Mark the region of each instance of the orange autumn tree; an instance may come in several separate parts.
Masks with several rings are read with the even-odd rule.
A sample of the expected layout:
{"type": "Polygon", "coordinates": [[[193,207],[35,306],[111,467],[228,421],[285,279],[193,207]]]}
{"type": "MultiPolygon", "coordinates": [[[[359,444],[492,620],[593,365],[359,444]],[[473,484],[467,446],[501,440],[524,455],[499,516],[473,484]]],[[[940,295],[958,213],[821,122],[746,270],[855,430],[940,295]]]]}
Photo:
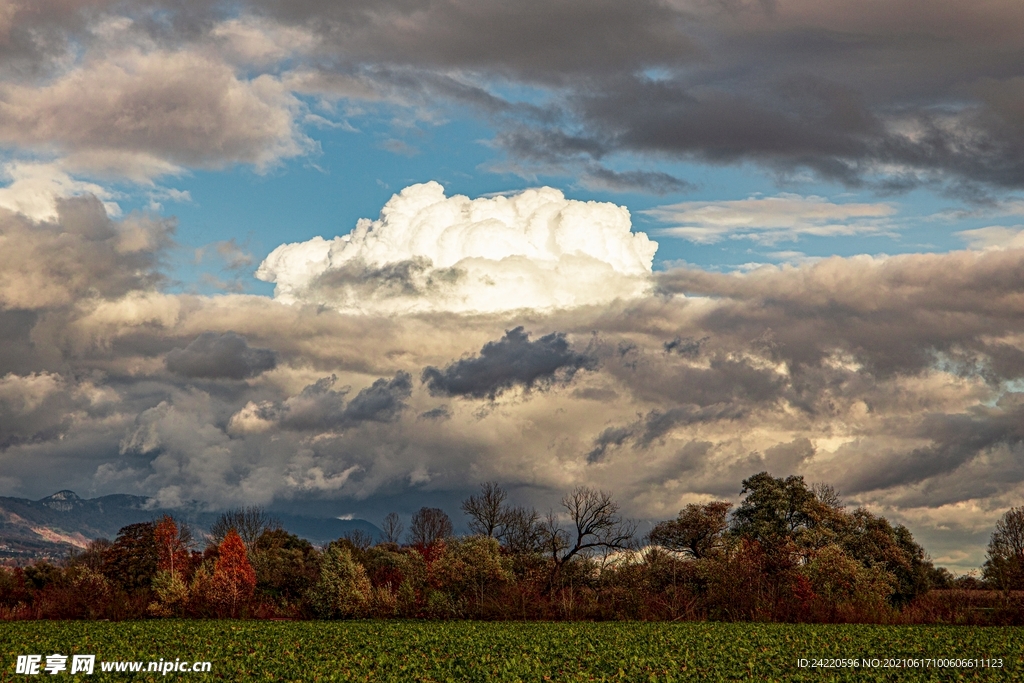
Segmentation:
{"type": "Polygon", "coordinates": [[[256,575],[248,559],[244,543],[233,527],[227,534],[218,548],[218,557],[210,583],[210,599],[220,615],[235,617],[248,605],[253,595],[256,584],[256,575]]]}

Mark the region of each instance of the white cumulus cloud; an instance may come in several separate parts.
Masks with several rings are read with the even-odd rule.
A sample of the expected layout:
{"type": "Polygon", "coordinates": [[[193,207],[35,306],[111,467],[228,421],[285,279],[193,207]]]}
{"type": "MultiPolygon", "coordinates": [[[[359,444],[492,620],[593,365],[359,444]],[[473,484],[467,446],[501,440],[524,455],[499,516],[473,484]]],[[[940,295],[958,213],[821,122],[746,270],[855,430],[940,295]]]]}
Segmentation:
{"type": "Polygon", "coordinates": [[[493,312],[524,308],[553,309],[605,303],[615,299],[637,297],[650,289],[649,277],[657,245],[643,233],[632,233],[628,209],[613,204],[570,200],[553,188],[530,189],[516,195],[472,199],[460,195],[446,197],[441,184],[431,182],[408,187],[388,201],[377,220],[361,219],[351,233],[328,240],[318,237],[306,242],[280,245],[264,260],[255,276],[276,284],[275,298],[286,303],[316,303],[348,312],[387,313],[432,311],[493,312]]]}

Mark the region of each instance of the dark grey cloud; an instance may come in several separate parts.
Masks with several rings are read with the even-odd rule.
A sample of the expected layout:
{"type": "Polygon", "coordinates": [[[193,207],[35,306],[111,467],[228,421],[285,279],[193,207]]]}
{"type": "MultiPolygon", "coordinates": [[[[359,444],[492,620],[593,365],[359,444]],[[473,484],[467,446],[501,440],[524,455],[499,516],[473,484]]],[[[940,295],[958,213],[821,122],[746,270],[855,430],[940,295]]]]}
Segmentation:
{"type": "Polygon", "coordinates": [[[0,452],[16,445],[54,441],[66,433],[72,422],[72,413],[88,404],[82,397],[69,395],[68,384],[62,377],[46,373],[23,376],[9,376],[0,378],[0,452]]]}
{"type": "Polygon", "coordinates": [[[347,387],[335,391],[336,376],[326,377],[304,388],[300,394],[287,400],[283,404],[263,407],[260,415],[263,419],[276,420],[284,428],[292,430],[312,431],[350,428],[364,422],[390,423],[398,419],[406,406],[405,400],[411,395],[412,381],[408,373],[400,371],[391,379],[378,379],[370,386],[363,389],[350,401],[346,403],[347,387]]]}
{"type": "Polygon", "coordinates": [[[636,426],[607,427],[594,441],[594,447],[587,455],[587,461],[591,463],[600,462],[610,448],[622,446],[628,440],[635,438],[637,431],[636,426]]]}
{"type": "MultiPolygon", "coordinates": [[[[791,384],[772,369],[759,364],[750,358],[731,358],[725,348],[712,353],[705,364],[692,364],[688,362],[649,362],[623,365],[629,372],[615,373],[633,388],[636,395],[658,403],[685,404],[705,408],[716,405],[733,405],[737,406],[770,405],[786,396],[791,384]]],[[[740,347],[749,353],[753,350],[747,343],[740,347]]]]}
{"type": "Polygon", "coordinates": [[[635,170],[627,171],[616,171],[594,164],[585,171],[581,179],[582,184],[588,188],[608,190],[618,192],[644,192],[660,195],[691,191],[697,188],[694,184],[664,172],[635,170]]]}
{"type": "Polygon", "coordinates": [[[345,408],[344,419],[352,423],[371,421],[376,422],[392,422],[397,419],[406,406],[404,402],[411,394],[412,384],[411,374],[399,371],[391,380],[378,379],[372,385],[361,390],[345,408]]]}
{"type": "Polygon", "coordinates": [[[453,68],[490,72],[543,82],[562,82],[569,77],[642,68],[649,65],[692,59],[696,53],[689,39],[679,30],[686,16],[655,0],[642,0],[626,5],[610,0],[583,3],[578,0],[531,0],[511,6],[491,2],[463,3],[447,0],[426,5],[400,0],[333,3],[316,0],[258,0],[252,5],[281,21],[311,27],[327,40],[326,52],[355,60],[430,66],[442,71],[453,68]]]}
{"type": "Polygon", "coordinates": [[[888,258],[830,259],[802,268],[794,280],[777,268],[763,268],[742,278],[682,268],[658,278],[665,291],[718,296],[723,302],[702,321],[706,330],[752,341],[771,329],[773,355],[793,367],[814,366],[838,349],[852,354],[872,372],[882,376],[894,373],[916,373],[935,364],[937,355],[953,357],[966,354],[991,371],[1008,372],[1001,379],[1012,379],[1018,370],[1005,349],[984,340],[984,335],[999,335],[1019,330],[1020,300],[1012,293],[1024,287],[1024,251],[1010,250],[981,253],[959,252],[946,255],[911,255],[888,258]]]}
{"type": "MultiPolygon", "coordinates": [[[[1000,98],[990,100],[981,94],[971,105],[937,113],[928,107],[900,104],[894,93],[887,108],[870,106],[862,95],[838,83],[822,83],[816,79],[790,79],[760,97],[756,89],[739,91],[684,81],[651,81],[640,78],[622,78],[597,91],[578,94],[570,103],[587,135],[576,139],[577,149],[666,154],[718,164],[755,161],[785,174],[808,168],[822,178],[852,186],[870,185],[881,191],[896,191],[944,179],[958,184],[979,183],[1000,188],[1018,188],[1024,185],[1024,166],[1019,161],[1024,138],[1007,113],[1022,106],[1015,82],[992,86],[1000,98]],[[902,170],[882,171],[883,166],[902,170]]],[[[531,150],[532,156],[557,155],[562,151],[549,143],[542,149],[531,150]]],[[[521,148],[510,145],[509,152],[518,153],[521,148]]],[[[937,101],[948,93],[935,93],[937,101]]],[[[544,137],[558,139],[553,132],[544,137]]]]}
{"type": "Polygon", "coordinates": [[[0,348],[4,349],[0,356],[0,377],[9,373],[20,373],[38,371],[45,368],[40,363],[30,335],[39,319],[38,311],[18,310],[8,311],[0,309],[0,348]]]}
{"type": "Polygon", "coordinates": [[[695,339],[691,337],[683,338],[678,336],[668,342],[665,342],[663,346],[666,353],[673,353],[687,357],[695,357],[699,355],[702,348],[708,341],[710,337],[703,337],[699,339],[695,339]]]}
{"type": "Polygon", "coordinates": [[[452,414],[448,405],[442,405],[424,412],[419,415],[417,419],[442,421],[451,419],[452,414]]]}
{"type": "Polygon", "coordinates": [[[675,479],[703,471],[710,462],[714,444],[708,441],[693,440],[688,442],[673,455],[657,467],[652,467],[644,481],[646,485],[660,485],[668,480],[675,479]]]}
{"type": "Polygon", "coordinates": [[[183,377],[209,379],[230,379],[239,380],[252,378],[277,366],[277,354],[271,349],[257,348],[251,347],[243,336],[230,332],[220,334],[209,332],[200,335],[185,347],[171,350],[164,359],[168,370],[183,377]]]}
{"type": "MultiPolygon", "coordinates": [[[[1012,410],[998,412],[977,410],[972,414],[934,414],[925,416],[917,428],[918,436],[932,441],[931,445],[906,452],[888,454],[880,458],[873,458],[876,467],[858,467],[844,482],[844,487],[852,493],[861,493],[886,488],[918,484],[952,473],[988,453],[996,446],[1005,446],[1018,451],[1024,440],[1024,408],[1017,406],[1012,410]]],[[[933,505],[962,500],[967,487],[976,486],[979,482],[963,481],[959,495],[951,501],[933,501],[933,505]]],[[[1017,481],[1024,479],[1024,471],[1017,476],[1017,481]]],[[[980,491],[972,491],[974,495],[984,494],[980,491]]]]}
{"type": "Polygon", "coordinates": [[[604,459],[609,449],[620,447],[630,441],[635,449],[647,449],[677,428],[698,424],[740,419],[745,416],[746,408],[738,404],[717,404],[708,406],[684,405],[663,410],[659,409],[653,410],[632,424],[624,426],[609,427],[595,438],[593,447],[587,454],[587,461],[591,463],[599,462],[604,459]]]}
{"type": "Polygon", "coordinates": [[[531,342],[528,334],[522,326],[508,331],[502,339],[486,343],[477,357],[464,359],[451,363],[442,370],[432,366],[425,368],[420,379],[428,386],[432,395],[460,396],[495,399],[499,394],[516,386],[529,390],[538,387],[542,388],[557,383],[568,383],[578,371],[595,368],[595,360],[588,355],[572,351],[564,333],[552,333],[531,342]]]}
{"type": "Polygon", "coordinates": [[[965,197],[984,198],[990,188],[1024,187],[1024,134],[1019,123],[1022,92],[1024,14],[1012,0],[985,4],[951,0],[926,13],[914,0],[900,0],[867,8],[854,1],[798,3],[734,2],[668,3],[649,1],[631,3],[563,1],[508,8],[490,3],[437,2],[428,7],[402,2],[329,4],[315,0],[296,3],[273,0],[250,5],[265,16],[312,30],[324,39],[316,68],[328,71],[378,70],[367,78],[390,88],[467,105],[501,120],[495,143],[519,163],[581,175],[606,189],[678,192],[691,188],[686,181],[653,170],[615,171],[597,162],[615,152],[725,164],[753,161],[783,175],[808,169],[825,179],[894,193],[928,182],[965,197]],[[431,83],[455,71],[550,87],[553,101],[539,118],[479,86],[431,83]]]}
{"type": "MultiPolygon", "coordinates": [[[[1010,1],[981,6],[965,2],[943,2],[944,12],[922,13],[918,4],[907,0],[866,9],[854,2],[782,4],[769,11],[767,3],[628,4],[565,2],[509,12],[487,4],[436,3],[426,9],[395,2],[377,6],[372,15],[350,6],[338,10],[316,2],[266,5],[275,17],[313,27],[328,38],[325,49],[348,61],[413,65],[426,71],[456,69],[554,85],[558,112],[550,107],[544,125],[510,114],[494,142],[516,160],[549,168],[574,169],[606,188],[678,193],[690,188],[686,181],[645,169],[618,173],[596,163],[614,151],[719,163],[757,162],[782,175],[808,168],[826,179],[893,193],[931,182],[963,196],[985,197],[984,187],[1017,188],[1024,186],[1024,134],[1020,128],[1022,45],[1014,31],[1024,27],[1020,9],[1010,1]]],[[[477,92],[470,100],[453,92],[452,101],[475,102],[491,115],[511,111],[477,92]]]]}

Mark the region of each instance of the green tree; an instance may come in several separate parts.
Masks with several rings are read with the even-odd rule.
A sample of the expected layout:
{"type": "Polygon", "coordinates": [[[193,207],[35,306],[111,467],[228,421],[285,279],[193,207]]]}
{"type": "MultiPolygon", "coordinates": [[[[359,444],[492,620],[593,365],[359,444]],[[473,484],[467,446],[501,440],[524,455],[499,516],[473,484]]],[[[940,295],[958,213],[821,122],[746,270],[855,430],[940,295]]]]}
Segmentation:
{"type": "Polygon", "coordinates": [[[788,540],[795,539],[799,532],[812,524],[816,499],[814,494],[806,485],[802,476],[790,476],[784,479],[772,477],[768,472],[761,472],[742,482],[742,493],[747,495],[736,511],[733,520],[733,530],[740,535],[758,541],[768,552],[788,540]]]}
{"type": "Polygon", "coordinates": [[[888,599],[895,593],[897,582],[895,576],[881,565],[865,566],[849,555],[839,546],[833,544],[819,550],[811,561],[800,569],[808,578],[823,617],[830,622],[873,617],[877,618],[888,611],[888,599]]]}
{"type": "Polygon", "coordinates": [[[724,541],[724,535],[728,528],[728,513],[732,506],[728,502],[716,501],[704,504],[689,504],[681,511],[676,519],[658,522],[649,534],[649,540],[653,544],[675,552],[686,552],[696,559],[704,558],[722,548],[724,541]]]}
{"type": "Polygon", "coordinates": [[[983,578],[991,585],[1001,590],[1024,590],[1024,507],[1014,507],[1007,511],[997,522],[989,543],[987,557],[983,570],[983,578]]]}
{"type": "Polygon", "coordinates": [[[363,566],[354,561],[350,550],[335,543],[331,543],[324,552],[320,565],[320,577],[309,593],[309,603],[318,617],[327,619],[356,617],[365,614],[371,595],[371,585],[363,566]]]}
{"type": "Polygon", "coordinates": [[[258,591],[272,598],[280,604],[292,604],[298,602],[316,581],[319,575],[319,554],[309,542],[282,529],[267,529],[259,536],[251,553],[253,567],[256,573],[258,591]]]}
{"type": "Polygon", "coordinates": [[[913,598],[929,589],[929,577],[933,569],[922,547],[914,540],[911,532],[903,525],[893,526],[885,517],[877,516],[862,508],[858,508],[853,513],[846,515],[844,521],[845,526],[837,530],[838,543],[846,553],[858,561],[865,567],[881,566],[896,578],[896,587],[890,599],[896,605],[908,604],[913,598]]]}

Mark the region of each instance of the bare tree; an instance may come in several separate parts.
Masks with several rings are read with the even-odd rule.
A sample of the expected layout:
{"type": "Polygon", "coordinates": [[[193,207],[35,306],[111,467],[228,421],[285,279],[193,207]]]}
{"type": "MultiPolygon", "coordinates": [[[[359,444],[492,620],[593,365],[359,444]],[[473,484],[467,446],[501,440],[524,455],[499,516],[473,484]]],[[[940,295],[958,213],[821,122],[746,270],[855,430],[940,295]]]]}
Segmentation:
{"type": "Polygon", "coordinates": [[[697,559],[708,556],[722,545],[723,537],[728,527],[728,513],[732,506],[728,502],[717,501],[705,504],[690,504],[680,511],[677,519],[658,522],[648,535],[650,543],[675,552],[687,552],[697,559]]]}
{"type": "Polygon", "coordinates": [[[479,495],[472,495],[462,503],[461,508],[471,519],[469,526],[470,530],[476,534],[494,537],[499,530],[506,522],[507,511],[503,505],[508,494],[495,482],[487,482],[481,485],[481,491],[479,495]]]}
{"type": "Polygon", "coordinates": [[[845,508],[845,504],[842,500],[838,491],[834,486],[822,482],[818,482],[811,485],[811,492],[816,496],[817,500],[828,507],[838,510],[845,508]]]}
{"type": "Polygon", "coordinates": [[[504,523],[498,536],[500,543],[511,552],[517,554],[538,552],[542,547],[543,535],[539,515],[536,509],[517,506],[506,510],[504,523]]]}
{"type": "Polygon", "coordinates": [[[391,512],[384,518],[382,526],[382,541],[385,543],[399,544],[404,527],[400,520],[399,516],[396,512],[391,512]]]}
{"type": "Polygon", "coordinates": [[[213,524],[210,529],[211,543],[219,545],[227,534],[229,530],[234,529],[239,534],[248,551],[254,548],[256,541],[264,531],[282,528],[280,522],[267,513],[265,509],[260,506],[250,506],[225,511],[213,524]]]}
{"type": "Polygon", "coordinates": [[[372,538],[368,533],[361,529],[354,529],[344,534],[342,538],[346,539],[355,549],[362,550],[368,550],[373,544],[372,538]]]}
{"type": "Polygon", "coordinates": [[[562,554],[569,545],[569,535],[561,526],[554,510],[549,510],[538,526],[540,545],[544,552],[548,553],[557,566],[561,561],[562,554]]]}
{"type": "MultiPolygon", "coordinates": [[[[563,498],[562,505],[568,512],[572,527],[567,534],[563,531],[565,542],[565,552],[558,552],[556,542],[551,544],[552,554],[558,566],[563,565],[577,555],[597,549],[613,550],[630,548],[636,531],[636,524],[620,517],[618,504],[613,501],[610,494],[587,487],[577,487],[572,493],[563,498]]],[[[555,540],[557,535],[553,528],[558,522],[550,513],[545,524],[546,538],[555,540]]]]}
{"type": "Polygon", "coordinates": [[[412,516],[409,532],[411,542],[415,545],[426,547],[453,535],[453,525],[448,515],[442,509],[423,507],[412,516]]]}

